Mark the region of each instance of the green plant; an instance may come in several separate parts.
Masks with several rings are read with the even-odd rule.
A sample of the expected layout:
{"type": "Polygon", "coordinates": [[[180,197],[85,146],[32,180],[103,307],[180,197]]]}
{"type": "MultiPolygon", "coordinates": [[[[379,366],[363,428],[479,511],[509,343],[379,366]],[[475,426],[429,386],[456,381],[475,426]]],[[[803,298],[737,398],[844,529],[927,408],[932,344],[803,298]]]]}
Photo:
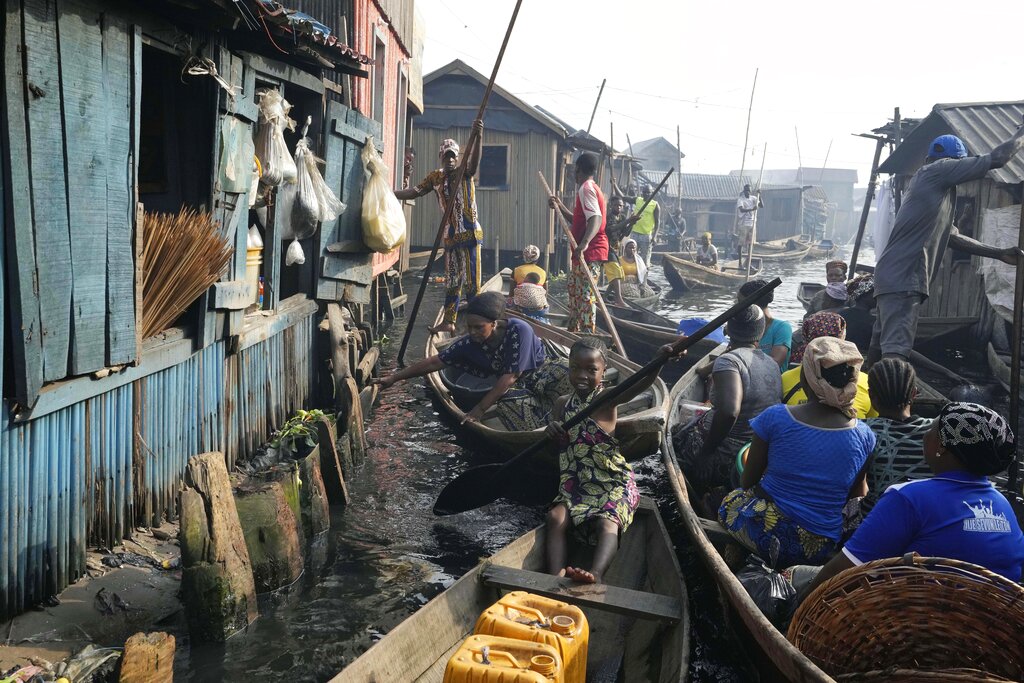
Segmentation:
{"type": "Polygon", "coordinates": [[[271,447],[283,453],[294,454],[298,451],[300,443],[304,443],[307,447],[313,448],[317,443],[318,435],[315,425],[320,419],[327,419],[334,423],[334,416],[317,409],[308,411],[300,409],[293,417],[289,418],[281,428],[275,432],[270,442],[271,447]]]}

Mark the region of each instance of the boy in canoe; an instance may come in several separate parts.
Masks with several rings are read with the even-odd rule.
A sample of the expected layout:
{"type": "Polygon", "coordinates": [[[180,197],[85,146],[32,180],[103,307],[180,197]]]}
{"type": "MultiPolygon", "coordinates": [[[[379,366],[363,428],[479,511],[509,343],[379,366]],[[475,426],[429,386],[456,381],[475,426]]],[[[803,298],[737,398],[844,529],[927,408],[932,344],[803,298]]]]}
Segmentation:
{"type": "Polygon", "coordinates": [[[572,393],[556,400],[552,413],[553,421],[547,428],[547,435],[561,445],[559,458],[560,482],[558,494],[547,516],[547,552],[549,573],[584,583],[600,583],[617,549],[619,537],[630,525],[639,502],[639,496],[632,468],[622,455],[615,435],[617,404],[626,403],[648,389],[658,377],[656,372],[611,404],[599,408],[587,419],[566,431],[559,423],[575,416],[599,397],[606,366],[604,351],[600,340],[584,336],[572,346],[569,357],[569,376],[572,393]],[[596,547],[590,570],[567,565],[567,538],[570,528],[596,547]]]}

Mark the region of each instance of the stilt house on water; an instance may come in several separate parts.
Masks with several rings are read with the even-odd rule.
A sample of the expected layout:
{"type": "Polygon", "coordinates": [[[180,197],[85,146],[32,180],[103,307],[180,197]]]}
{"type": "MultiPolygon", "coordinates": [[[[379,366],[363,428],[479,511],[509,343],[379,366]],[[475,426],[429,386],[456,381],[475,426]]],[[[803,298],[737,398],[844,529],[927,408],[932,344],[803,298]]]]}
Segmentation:
{"type": "MultiPolygon", "coordinates": [[[[998,352],[1008,350],[1006,327],[1012,319],[1014,283],[1014,267],[947,248],[921,315],[945,321],[945,332],[950,333],[971,328],[970,338],[983,344],[992,339],[997,353],[989,360],[998,361],[998,352]]],[[[879,167],[879,172],[894,175],[895,186],[905,186],[907,181],[923,164],[932,140],[939,135],[952,134],[962,138],[970,155],[984,154],[1011,137],[1024,118],[1024,101],[958,104],[937,104],[879,167]]],[[[958,185],[953,220],[962,234],[999,247],[1016,246],[1020,223],[1022,182],[1024,178],[1024,159],[1018,154],[1004,168],[992,170],[982,179],[958,185]]]]}
{"type": "MultiPolygon", "coordinates": [[[[362,244],[360,215],[363,175],[359,154],[371,134],[393,169],[399,166],[410,112],[418,110],[413,1],[298,2],[300,13],[271,0],[195,1],[10,0],[5,17],[3,68],[7,86],[2,111],[3,178],[2,305],[6,327],[3,339],[3,401],[0,422],[0,618],[8,618],[56,593],[84,573],[86,544],[115,545],[137,527],[175,516],[175,497],[188,457],[207,450],[224,453],[228,468],[251,455],[293,411],[311,405],[324,364],[315,352],[318,315],[328,301],[349,306],[354,321],[374,322],[374,288],[399,254],[373,254],[362,244]],[[286,266],[283,226],[289,223],[272,191],[267,211],[250,211],[260,91],[274,89],[291,103],[300,129],[308,115],[311,152],[327,160],[323,178],[348,208],[301,240],[305,264],[286,266]],[[182,206],[209,211],[231,251],[225,270],[170,326],[144,339],[143,321],[163,303],[147,298],[143,250],[149,211],[177,213],[182,206]],[[263,247],[247,243],[251,224],[258,223],[263,247]],[[260,275],[263,283],[262,308],[255,306],[260,275]]],[[[284,132],[290,155],[300,136],[284,132]]]]}

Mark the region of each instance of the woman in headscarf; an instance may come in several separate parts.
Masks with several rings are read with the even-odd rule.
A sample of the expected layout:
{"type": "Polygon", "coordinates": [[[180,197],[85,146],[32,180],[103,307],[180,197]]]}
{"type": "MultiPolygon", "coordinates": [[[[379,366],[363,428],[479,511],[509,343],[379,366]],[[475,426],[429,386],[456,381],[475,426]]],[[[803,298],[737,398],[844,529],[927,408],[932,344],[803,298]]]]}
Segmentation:
{"type": "Polygon", "coordinates": [[[950,558],[978,564],[1015,582],[1021,581],[1024,562],[1024,539],[1013,508],[987,477],[1006,471],[1014,459],[1014,436],[1005,419],[990,409],[973,403],[952,403],[945,406],[924,438],[924,456],[933,473],[931,478],[900,483],[889,487],[843,548],[814,578],[804,593],[846,569],[877,559],[900,557],[912,551],[924,556],[950,558]]]}
{"type": "Polygon", "coordinates": [[[622,306],[626,305],[625,299],[634,299],[653,295],[654,291],[647,283],[649,268],[637,250],[637,241],[630,237],[622,242],[622,252],[617,264],[610,261],[605,264],[605,274],[609,281],[608,291],[612,301],[622,306]]]}
{"type": "Polygon", "coordinates": [[[700,414],[688,424],[677,426],[672,436],[677,451],[681,456],[681,465],[697,491],[707,493],[704,504],[713,511],[730,484],[737,452],[752,436],[750,420],[767,408],[778,403],[781,397],[781,383],[777,363],[757,347],[764,330],[765,316],[759,306],[752,305],[732,318],[725,327],[730,342],[727,352],[715,360],[712,368],[713,390],[711,394],[711,410],[700,414]]]}
{"type": "Polygon", "coordinates": [[[869,351],[875,319],[873,311],[875,307],[874,284],[874,275],[867,274],[850,281],[847,285],[847,306],[836,312],[846,320],[847,328],[847,339],[855,343],[864,355],[869,351]]]}
{"type": "MultiPolygon", "coordinates": [[[[802,324],[802,336],[805,342],[793,352],[792,361],[795,365],[801,363],[808,342],[821,337],[830,337],[842,340],[846,340],[846,322],[842,316],[833,312],[823,311],[807,317],[802,324]]],[[[801,367],[795,367],[782,373],[783,404],[799,405],[807,402],[807,396],[800,379],[801,367]]],[[[878,416],[872,407],[869,391],[867,373],[861,372],[858,376],[857,392],[854,402],[857,417],[861,419],[878,416]]]]}
{"type": "Polygon", "coordinates": [[[826,288],[820,291],[813,296],[810,302],[807,315],[813,314],[823,310],[834,310],[846,304],[846,290],[841,291],[839,285],[844,287],[847,276],[848,266],[843,260],[833,260],[826,263],[826,288]]]}
{"type": "Polygon", "coordinates": [[[537,264],[541,254],[540,249],[536,245],[530,244],[525,247],[522,252],[522,256],[524,263],[513,270],[510,294],[515,287],[525,282],[527,275],[531,273],[537,274],[539,278],[538,284],[547,288],[547,272],[537,264]]]}
{"type": "Polygon", "coordinates": [[[437,354],[376,380],[384,389],[401,380],[423,376],[447,367],[454,367],[476,377],[495,378],[493,386],[466,415],[463,422],[478,422],[492,406],[497,406],[497,414],[507,430],[531,430],[546,426],[554,400],[572,390],[568,378],[568,364],[564,359],[546,357],[543,345],[528,323],[516,318],[504,319],[505,297],[498,292],[484,292],[473,298],[464,310],[468,334],[458,339],[437,354]]]}
{"type": "Polygon", "coordinates": [[[837,547],[843,528],[843,511],[848,499],[865,495],[865,465],[876,441],[871,429],[855,417],[854,401],[862,358],[854,344],[830,337],[820,337],[808,343],[801,365],[801,382],[808,390],[808,402],[799,406],[776,405],[767,409],[750,422],[754,436],[741,477],[741,488],[728,493],[719,510],[719,519],[740,543],[763,558],[768,558],[772,539],[778,539],[782,548],[776,566],[785,567],[795,564],[821,564],[837,547]]]}

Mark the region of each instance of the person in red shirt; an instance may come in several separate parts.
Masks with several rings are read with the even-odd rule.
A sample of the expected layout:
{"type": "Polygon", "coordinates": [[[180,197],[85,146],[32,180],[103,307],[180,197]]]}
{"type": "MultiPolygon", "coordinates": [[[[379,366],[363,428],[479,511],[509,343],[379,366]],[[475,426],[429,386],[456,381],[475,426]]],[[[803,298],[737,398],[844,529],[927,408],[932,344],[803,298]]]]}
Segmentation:
{"type": "Polygon", "coordinates": [[[554,194],[549,199],[549,207],[560,210],[567,221],[571,221],[571,231],[577,244],[572,255],[572,265],[568,280],[569,310],[568,331],[596,333],[596,293],[593,289],[583,269],[589,269],[595,281],[599,276],[599,268],[608,258],[608,241],[606,233],[606,203],[604,195],[593,179],[598,165],[598,156],[585,151],[575,161],[575,174],[577,190],[574,208],[571,212],[554,194]]]}

